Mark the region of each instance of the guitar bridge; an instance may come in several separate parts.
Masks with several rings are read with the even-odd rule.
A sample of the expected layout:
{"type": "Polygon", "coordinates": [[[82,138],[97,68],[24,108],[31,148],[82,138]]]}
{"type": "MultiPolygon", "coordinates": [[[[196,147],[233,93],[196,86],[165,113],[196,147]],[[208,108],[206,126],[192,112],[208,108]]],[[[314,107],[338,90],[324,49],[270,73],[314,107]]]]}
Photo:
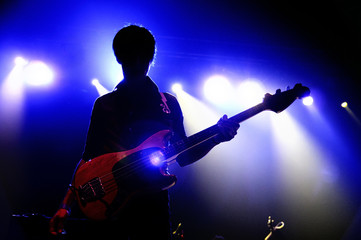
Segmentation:
{"type": "Polygon", "coordinates": [[[79,197],[82,203],[83,204],[101,199],[105,194],[105,191],[103,187],[102,183],[99,177],[98,177],[91,180],[85,184],[79,187],[78,191],[79,197]]]}

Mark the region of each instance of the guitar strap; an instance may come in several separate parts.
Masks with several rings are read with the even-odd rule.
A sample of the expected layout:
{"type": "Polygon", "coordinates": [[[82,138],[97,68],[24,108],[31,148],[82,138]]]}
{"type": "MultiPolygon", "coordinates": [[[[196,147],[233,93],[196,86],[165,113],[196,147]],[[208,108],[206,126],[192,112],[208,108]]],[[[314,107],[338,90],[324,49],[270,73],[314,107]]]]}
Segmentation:
{"type": "Polygon", "coordinates": [[[163,92],[160,92],[161,98],[163,103],[159,105],[161,106],[164,113],[170,114],[171,112],[171,111],[166,102],[167,102],[167,100],[163,92]]]}

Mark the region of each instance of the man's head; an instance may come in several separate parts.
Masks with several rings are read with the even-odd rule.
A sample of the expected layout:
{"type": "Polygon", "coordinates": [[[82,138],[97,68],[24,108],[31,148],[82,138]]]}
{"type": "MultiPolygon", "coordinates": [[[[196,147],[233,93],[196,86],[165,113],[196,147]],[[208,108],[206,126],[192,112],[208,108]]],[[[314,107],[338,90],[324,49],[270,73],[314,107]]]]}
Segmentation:
{"type": "Polygon", "coordinates": [[[130,25],[125,27],[118,31],[113,40],[113,50],[117,60],[121,64],[133,64],[140,61],[142,62],[146,62],[149,64],[152,62],[155,54],[155,40],[153,35],[146,28],[135,25],[130,25]]]}

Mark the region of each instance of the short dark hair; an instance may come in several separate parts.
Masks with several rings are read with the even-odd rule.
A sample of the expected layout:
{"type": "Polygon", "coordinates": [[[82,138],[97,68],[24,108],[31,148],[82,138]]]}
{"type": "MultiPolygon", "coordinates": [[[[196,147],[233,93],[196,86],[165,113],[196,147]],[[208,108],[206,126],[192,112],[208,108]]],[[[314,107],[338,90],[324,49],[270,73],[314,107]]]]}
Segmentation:
{"type": "Polygon", "coordinates": [[[117,60],[120,64],[125,61],[139,57],[147,61],[152,62],[154,58],[156,50],[155,43],[155,39],[151,32],[147,29],[141,26],[135,25],[130,25],[123,28],[118,31],[113,40],[113,50],[117,60]]]}

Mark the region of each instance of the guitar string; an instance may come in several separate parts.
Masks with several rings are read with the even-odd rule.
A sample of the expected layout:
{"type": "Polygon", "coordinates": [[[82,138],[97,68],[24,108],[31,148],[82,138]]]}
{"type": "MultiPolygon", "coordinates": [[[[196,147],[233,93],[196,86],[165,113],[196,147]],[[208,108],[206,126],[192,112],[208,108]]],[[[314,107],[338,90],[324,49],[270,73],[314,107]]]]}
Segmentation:
{"type": "MultiPolygon", "coordinates": [[[[117,186],[117,181],[118,179],[123,177],[124,178],[128,177],[133,174],[139,170],[139,168],[146,167],[152,163],[149,161],[143,161],[146,160],[149,156],[149,155],[142,158],[136,160],[123,166],[100,177],[98,178],[101,180],[108,176],[114,176],[114,180],[113,182],[113,178],[108,179],[110,180],[102,181],[102,184],[104,188],[108,187],[117,186]],[[126,168],[130,168],[132,168],[129,171],[122,173],[120,172],[126,168]],[[142,166],[145,162],[146,166],[142,166]],[[132,167],[131,165],[134,165],[133,169],[132,167]],[[109,183],[110,181],[110,184],[106,184],[109,183]]],[[[194,135],[186,144],[190,145],[191,146],[195,143],[199,142],[198,138],[204,138],[204,135],[209,136],[210,131],[211,133],[215,132],[214,126],[213,126],[211,127],[205,130],[209,130],[207,131],[202,131],[197,134],[199,135],[194,135]]],[[[94,179],[90,181],[89,181],[87,186],[87,190],[84,190],[85,193],[89,193],[89,191],[93,191],[93,189],[89,186],[90,185],[98,180],[94,179]]],[[[168,148],[169,152],[173,151],[177,149],[177,144],[173,144],[175,145],[172,145],[174,149],[172,149],[168,148]]],[[[167,155],[167,148],[162,151],[167,155]]],[[[167,161],[163,161],[163,163],[165,162],[167,161]]],[[[161,151],[163,150],[158,150],[161,151]]]]}
{"type": "MultiPolygon", "coordinates": [[[[132,163],[136,163],[139,162],[139,165],[137,166],[141,167],[143,162],[148,166],[152,166],[153,164],[152,165],[151,161],[143,161],[149,159],[149,155],[143,157],[126,165],[125,165],[121,168],[118,170],[123,170],[123,168],[130,167],[131,164],[132,166],[132,163]]],[[[177,145],[173,145],[173,147],[169,147],[163,150],[158,150],[161,151],[163,156],[165,156],[166,159],[168,159],[169,155],[173,154],[174,155],[173,153],[179,151],[179,146],[177,149],[177,145]]],[[[195,142],[199,142],[199,140],[194,138],[190,140],[186,143],[187,146],[191,145],[190,146],[194,145],[195,142]]],[[[125,174],[130,174],[136,170],[137,170],[136,166],[133,168],[125,174]]],[[[117,173],[118,168],[117,170],[113,171],[113,175],[116,175],[117,173]]],[[[167,160],[165,160],[164,159],[163,163],[167,162],[167,160]]],[[[183,148],[182,146],[181,150],[183,148]]],[[[205,135],[204,133],[203,135],[205,135]]],[[[199,136],[198,138],[200,138],[199,136]]]]}
{"type": "MultiPolygon", "coordinates": [[[[104,187],[108,188],[110,191],[114,191],[113,188],[116,190],[118,189],[117,186],[118,184],[117,179],[119,179],[119,175],[121,177],[119,173],[121,173],[120,171],[127,167],[129,168],[132,164],[138,164],[135,162],[139,162],[139,166],[135,165],[135,168],[132,169],[126,173],[128,176],[132,174],[138,169],[143,166],[141,164],[143,163],[145,158],[138,159],[138,161],[135,161],[129,164],[127,164],[120,168],[114,171],[110,172],[99,178],[103,179],[108,176],[111,176],[112,173],[114,177],[114,182],[112,178],[111,178],[104,183],[104,187]],[[106,185],[105,187],[105,183],[110,183],[106,185]]],[[[248,118],[243,116],[246,115],[246,111],[252,116],[266,109],[263,103],[260,104],[255,106],[254,107],[234,116],[230,119],[234,119],[238,122],[240,122],[248,118]]],[[[88,187],[88,191],[92,190],[89,184],[86,186],[88,187]]],[[[88,182],[89,183],[96,180],[92,180],[88,182]]],[[[148,163],[149,164],[144,164],[146,165],[150,164],[148,163]]],[[[200,132],[201,133],[204,131],[200,132]]]]}
{"type": "MultiPolygon", "coordinates": [[[[148,167],[152,163],[149,161],[143,161],[145,160],[149,160],[149,155],[148,154],[147,156],[140,158],[125,165],[100,177],[99,177],[102,182],[102,186],[106,189],[108,193],[118,189],[118,180],[122,178],[126,178],[132,175],[137,172],[139,172],[139,169],[148,167]],[[104,179],[109,176],[110,177],[109,179],[104,181],[104,179]],[[129,169],[125,172],[121,172],[127,168],[129,169]]],[[[206,132],[208,137],[210,131],[215,132],[215,128],[210,128],[206,130],[210,130],[205,132],[200,132],[197,136],[192,138],[188,141],[188,145],[192,145],[199,142],[198,138],[204,138],[206,132]]],[[[87,191],[89,194],[89,191],[93,191],[93,190],[88,184],[87,191]]],[[[167,155],[167,149],[163,149],[166,157],[167,155]]],[[[90,184],[95,182],[97,180],[93,180],[89,181],[90,184]]],[[[175,143],[173,151],[177,149],[176,145],[175,143]]],[[[165,162],[167,161],[163,161],[163,163],[165,162]]],[[[168,149],[171,150],[169,147],[168,149]]]]}
{"type": "MultiPolygon", "coordinates": [[[[123,166],[100,177],[98,178],[101,180],[102,180],[102,186],[105,188],[109,186],[112,186],[113,182],[114,184],[114,180],[117,176],[121,175],[121,172],[123,169],[130,168],[133,172],[139,168],[146,158],[144,157],[143,157],[129,163],[123,166]],[[103,181],[104,178],[108,177],[109,175],[110,179],[105,181],[103,181]],[[133,166],[131,165],[134,165],[132,169],[131,167],[133,166]],[[110,182],[110,185],[108,184],[106,184],[110,182]]],[[[92,180],[87,182],[88,184],[86,188],[87,188],[87,190],[83,190],[84,193],[88,193],[92,191],[93,191],[90,185],[94,184],[97,180],[95,179],[92,180]]],[[[115,185],[117,185],[116,183],[115,181],[115,185]]]]}
{"type": "MultiPolygon", "coordinates": [[[[140,159],[139,160],[139,165],[123,173],[123,175],[119,175],[119,172],[117,173],[114,172],[114,180],[113,182],[111,178],[109,181],[111,181],[111,185],[107,185],[106,187],[114,185],[116,188],[117,186],[117,181],[121,178],[126,178],[135,173],[138,172],[139,168],[145,168],[152,165],[150,161],[143,161],[143,160],[147,159],[149,155],[145,157],[140,159]]],[[[188,142],[188,146],[192,146],[199,142],[199,139],[207,139],[211,133],[215,134],[217,129],[213,127],[206,130],[208,130],[209,131],[202,132],[196,137],[191,138],[188,142]]],[[[177,145],[173,145],[173,149],[168,148],[168,150],[168,154],[166,148],[165,151],[165,156],[170,153],[169,152],[176,151],[177,149],[177,145]]],[[[126,166],[127,165],[123,166],[126,167],[126,166]]],[[[162,161],[165,162],[167,161],[162,161]]]]}
{"type": "MultiPolygon", "coordinates": [[[[116,190],[118,185],[117,181],[121,178],[126,178],[133,174],[140,171],[139,170],[139,169],[148,167],[154,165],[149,161],[147,161],[149,156],[145,156],[134,161],[121,167],[116,170],[106,174],[99,178],[102,180],[106,177],[110,176],[110,179],[106,180],[107,181],[102,181],[102,186],[109,189],[114,186],[115,186],[114,190],[116,190]],[[126,169],[124,168],[129,168],[127,171],[122,173],[121,171],[126,169]],[[130,166],[133,165],[135,166],[130,166]]],[[[168,152],[166,149],[163,151],[165,156],[169,156],[170,152],[171,154],[176,148],[170,149],[172,148],[168,148],[168,152]]],[[[87,191],[89,194],[89,191],[93,191],[89,185],[87,185],[87,191]]],[[[92,184],[96,181],[95,179],[88,182],[88,183],[92,184]]],[[[166,160],[162,162],[166,162],[166,160]]]]}
{"type": "MultiPolygon", "coordinates": [[[[120,172],[119,169],[113,174],[113,177],[109,176],[110,177],[107,181],[102,181],[102,185],[107,193],[109,193],[115,190],[118,190],[118,183],[120,179],[124,179],[128,178],[132,175],[137,173],[138,172],[142,172],[139,170],[147,168],[152,165],[150,161],[143,161],[148,158],[145,158],[147,157],[141,158],[134,162],[134,166],[129,169],[126,169],[127,171],[120,172]]],[[[129,168],[131,164],[130,164],[123,166],[121,170],[125,170],[125,168],[129,168]]],[[[88,193],[90,192],[88,191],[93,191],[89,185],[87,187],[87,191],[84,191],[88,193]]],[[[103,180],[106,177],[102,177],[103,180]]],[[[93,181],[89,181],[91,182],[95,181],[94,179],[93,181]]]]}
{"type": "MultiPolygon", "coordinates": [[[[121,177],[126,177],[131,175],[135,172],[141,167],[145,167],[147,166],[142,166],[143,161],[147,164],[145,165],[150,165],[150,162],[145,161],[144,161],[148,156],[144,157],[146,158],[141,158],[137,160],[123,166],[100,177],[98,178],[102,179],[106,178],[105,177],[113,175],[114,177],[114,182],[112,177],[108,180],[103,182],[104,188],[110,188],[114,186],[116,190],[117,188],[117,180],[121,177]],[[121,176],[121,172],[123,169],[131,167],[135,163],[135,167],[129,170],[125,173],[126,175],[121,176]],[[108,182],[107,186],[104,185],[108,182]],[[139,161],[139,165],[137,167],[137,165],[139,161]]],[[[246,111],[252,116],[253,115],[264,110],[264,108],[263,104],[261,104],[254,106],[254,107],[232,117],[232,119],[236,119],[237,122],[240,122],[248,118],[249,117],[247,117],[242,120],[242,117],[245,115],[246,111]]],[[[203,136],[201,135],[208,131],[202,131],[197,134],[193,136],[203,136]]],[[[217,124],[205,130],[214,130],[214,126],[217,126],[217,124]]],[[[92,191],[91,187],[88,185],[88,191],[92,191]]],[[[93,182],[97,180],[92,180],[87,183],[91,183],[93,182]]],[[[191,140],[195,140],[195,137],[194,139],[191,140]]],[[[165,162],[167,161],[162,161],[165,162]]]]}
{"type": "MultiPolygon", "coordinates": [[[[150,161],[143,161],[146,160],[149,156],[149,155],[144,157],[123,166],[114,171],[112,171],[100,177],[99,177],[102,181],[102,185],[104,188],[108,193],[118,189],[118,180],[122,178],[126,178],[133,174],[140,171],[138,169],[147,167],[152,164],[151,163],[150,161]],[[130,169],[125,172],[121,173],[121,171],[126,169],[125,168],[130,168],[130,169]],[[110,179],[104,181],[104,179],[110,175],[110,179]],[[113,174],[114,178],[111,177],[113,174]],[[135,165],[131,168],[133,166],[130,165],[135,165]]],[[[197,137],[194,137],[189,140],[187,144],[192,146],[195,142],[199,142],[198,138],[204,138],[206,132],[208,137],[210,131],[207,131],[203,132],[203,131],[199,133],[197,137]]],[[[96,181],[95,179],[90,181],[89,180],[87,187],[83,191],[84,193],[88,193],[93,191],[92,187],[90,185],[96,181]]],[[[173,151],[177,150],[177,145],[175,144],[172,148],[164,149],[163,151],[165,156],[173,151]]],[[[215,132],[213,127],[212,132],[215,132]]],[[[163,163],[165,162],[167,161],[163,161],[163,163]]],[[[207,129],[210,130],[212,129],[207,129]]]]}
{"type": "MultiPolygon", "coordinates": [[[[113,180],[117,181],[120,177],[127,177],[137,171],[141,168],[144,163],[147,163],[147,161],[143,161],[149,157],[145,156],[129,163],[123,166],[100,177],[98,177],[102,180],[109,176],[111,178],[108,180],[102,181],[102,185],[105,187],[113,186],[106,183],[108,183],[109,182],[114,185],[116,186],[118,184],[113,180]],[[127,169],[125,168],[129,168],[130,169],[126,172],[122,172],[120,171],[127,169]],[[112,176],[114,176],[114,179],[113,178],[112,176]]],[[[89,194],[89,191],[93,191],[89,184],[91,185],[97,181],[98,180],[94,179],[90,181],[89,180],[87,187],[82,191],[89,194]]],[[[165,156],[170,155],[168,154],[175,150],[169,148],[169,150],[164,149],[163,151],[165,156]]],[[[151,165],[150,161],[148,164],[146,165],[151,165]]],[[[162,162],[166,162],[166,160],[162,162]]],[[[143,167],[147,167],[145,166],[143,166],[143,167]]],[[[163,150],[158,150],[161,151],[163,150]]]]}
{"type": "MultiPolygon", "coordinates": [[[[264,110],[263,105],[259,104],[260,105],[257,105],[252,108],[251,108],[232,117],[232,119],[234,119],[238,122],[242,121],[242,118],[245,114],[247,110],[248,114],[249,115],[253,115],[260,111],[264,110]]],[[[208,131],[213,132],[215,132],[214,129],[215,131],[214,127],[218,125],[214,125],[210,127],[209,128],[194,135],[199,137],[203,135],[205,135],[205,133],[209,134],[208,131]]],[[[113,174],[114,175],[117,171],[121,171],[123,168],[128,167],[134,163],[129,163],[131,164],[125,165],[123,167],[116,170],[108,173],[98,178],[104,178],[109,175],[113,174]]],[[[196,138],[192,139],[195,140],[196,140],[196,138]]],[[[192,137],[193,136],[189,137],[192,138],[192,137]]],[[[244,118],[245,119],[248,117],[244,118]]],[[[91,182],[93,181],[88,181],[91,182]]],[[[176,146],[175,144],[174,146],[176,146]]],[[[96,181],[95,179],[94,181],[96,181]]]]}
{"type": "MultiPolygon", "coordinates": [[[[143,160],[147,158],[148,156],[144,157],[146,158],[141,158],[137,160],[123,166],[100,177],[98,177],[102,180],[109,176],[113,175],[115,180],[119,180],[119,174],[123,169],[132,167],[130,166],[133,165],[135,166],[126,172],[126,176],[123,172],[123,176],[120,177],[126,177],[133,174],[135,172],[140,168],[138,167],[142,167],[143,160]],[[137,165],[139,161],[139,165],[137,167],[137,165]]],[[[214,134],[218,134],[218,130],[217,125],[214,125],[188,138],[189,141],[185,144],[191,145],[190,146],[194,145],[194,142],[197,143],[199,142],[199,139],[208,139],[203,137],[205,136],[209,137],[210,133],[214,134]]],[[[117,185],[117,182],[114,183],[113,179],[111,177],[109,180],[103,181],[102,182],[104,186],[109,182],[113,185],[117,185]]],[[[96,181],[95,179],[90,181],[89,180],[87,187],[87,191],[93,191],[91,187],[90,188],[89,183],[90,185],[96,181]]],[[[169,146],[168,148],[169,152],[176,150],[178,145],[176,144],[172,144],[173,148],[172,150],[169,146]]],[[[162,151],[167,155],[167,148],[162,151]]],[[[165,162],[167,161],[162,161],[165,162]]]]}

